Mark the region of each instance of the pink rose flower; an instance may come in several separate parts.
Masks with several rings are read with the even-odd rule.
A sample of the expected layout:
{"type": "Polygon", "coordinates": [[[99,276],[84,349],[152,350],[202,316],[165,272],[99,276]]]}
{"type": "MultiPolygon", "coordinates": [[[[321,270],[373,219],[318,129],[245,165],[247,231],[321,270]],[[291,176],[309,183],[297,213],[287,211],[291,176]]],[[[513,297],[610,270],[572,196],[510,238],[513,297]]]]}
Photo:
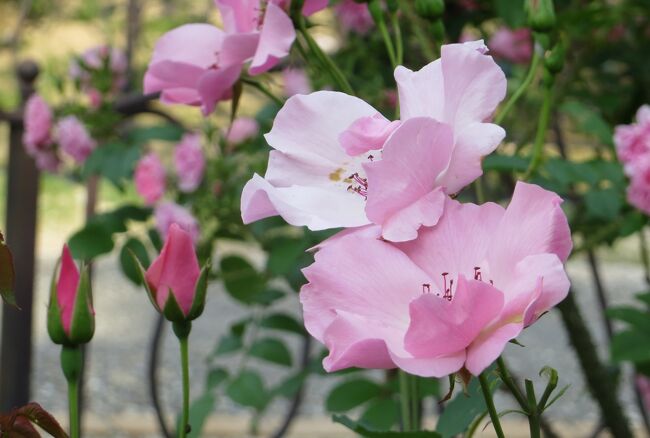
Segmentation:
{"type": "Polygon", "coordinates": [[[626,171],[630,177],[630,183],[627,189],[627,198],[630,204],[649,215],[650,215],[650,153],[642,156],[638,156],[634,162],[630,163],[625,167],[626,171]]]}
{"type": "Polygon", "coordinates": [[[92,83],[94,74],[101,73],[103,69],[107,69],[111,76],[111,83],[108,90],[113,92],[117,91],[124,86],[126,79],[127,63],[126,54],[121,49],[105,45],[101,45],[87,49],[79,58],[73,59],[70,63],[68,71],[72,79],[79,81],[82,89],[88,94],[94,107],[98,106],[96,101],[101,98],[101,92],[93,87],[92,83]]]}
{"type": "Polygon", "coordinates": [[[312,90],[311,85],[308,77],[304,70],[293,68],[285,68],[282,73],[284,89],[284,95],[288,97],[298,94],[309,94],[312,90]]]}
{"type": "Polygon", "coordinates": [[[501,27],[493,34],[488,43],[488,46],[495,57],[501,58],[516,64],[525,64],[529,62],[533,52],[533,44],[530,30],[526,28],[512,30],[505,27],[501,27]]]}
{"type": "Polygon", "coordinates": [[[228,129],[224,129],[222,133],[227,143],[234,145],[240,144],[256,136],[259,131],[259,124],[254,118],[246,117],[237,117],[228,129]]]}
{"type": "Polygon", "coordinates": [[[62,150],[70,156],[79,164],[83,163],[97,146],[96,141],[91,137],[83,124],[74,116],[69,116],[60,120],[57,124],[56,131],[58,143],[62,150]]]}
{"type": "Polygon", "coordinates": [[[34,94],[26,101],[24,112],[24,129],[23,142],[28,154],[34,156],[37,151],[48,149],[51,144],[52,111],[40,95],[34,94]]]}
{"type": "Polygon", "coordinates": [[[152,152],[142,157],[138,163],[135,170],[134,179],[136,190],[143,199],[147,205],[152,205],[162,197],[165,191],[166,179],[166,175],[164,167],[158,156],[152,152]]]}
{"type": "Polygon", "coordinates": [[[361,35],[366,34],[374,25],[374,21],[368,9],[367,3],[358,3],[353,0],[343,0],[337,4],[334,10],[343,30],[347,32],[354,32],[361,35]]]}
{"type": "Polygon", "coordinates": [[[200,228],[198,222],[189,210],[173,202],[162,202],[154,209],[154,215],[157,229],[164,240],[168,235],[169,230],[172,224],[176,224],[191,236],[194,243],[198,242],[200,235],[200,228]]]}
{"type": "MultiPolygon", "coordinates": [[[[157,43],[144,79],[144,93],[162,92],[161,100],[166,103],[180,103],[200,106],[204,114],[212,113],[217,102],[231,98],[233,86],[238,79],[244,64],[249,63],[248,74],[256,75],[266,72],[275,66],[288,55],[296,35],[292,22],[287,13],[290,1],[277,0],[264,3],[260,0],[214,0],[220,12],[224,26],[223,30],[207,24],[188,24],[172,30],[161,37],[157,43]]],[[[305,2],[303,12],[307,15],[325,7],[327,2],[310,0],[305,2]]]]}
{"type": "Polygon", "coordinates": [[[244,188],[241,201],[242,219],[246,223],[279,214],[290,224],[316,230],[341,227],[356,227],[373,223],[383,226],[383,238],[395,241],[414,239],[420,226],[434,226],[443,210],[445,194],[455,194],[482,174],[481,159],[495,149],[506,134],[501,127],[487,122],[506,92],[505,75],[491,57],[485,54],[487,49],[481,41],[442,46],[442,57],[416,72],[400,66],[395,71],[400,103],[401,121],[392,123],[379,114],[377,110],[360,99],[337,92],[319,92],[291,97],[278,113],[271,131],[264,137],[272,148],[265,178],[255,175],[244,188]]]}
{"type": "Polygon", "coordinates": [[[144,276],[151,291],[158,311],[163,311],[172,295],[185,317],[189,315],[194,303],[200,271],[198,262],[191,236],[176,224],[172,224],[166,237],[164,246],[159,256],[152,263],[144,276]]]}
{"type": "Polygon", "coordinates": [[[378,239],[367,227],[355,232],[348,231],[320,246],[312,265],[302,270],[309,283],[302,288],[300,295],[307,331],[330,350],[322,365],[329,372],[351,367],[372,368],[400,368],[413,375],[443,377],[464,368],[477,376],[500,355],[508,342],[566,297],[570,284],[563,266],[572,248],[570,230],[558,196],[537,186],[519,182],[507,209],[493,203],[480,205],[459,203],[447,197],[444,215],[436,225],[422,231],[417,239],[400,245],[378,239]]]}
{"type": "Polygon", "coordinates": [[[193,192],[200,184],[203,178],[205,167],[205,159],[201,145],[201,136],[198,134],[185,134],[175,149],[174,156],[174,161],[178,182],[179,190],[183,192],[193,192]]]}
{"type": "Polygon", "coordinates": [[[638,110],[636,114],[636,123],[628,125],[620,125],[616,127],[614,137],[618,158],[625,165],[632,163],[640,157],[650,152],[650,105],[643,105],[638,110]]]}
{"type": "Polygon", "coordinates": [[[641,395],[642,401],[644,406],[647,411],[650,411],[650,378],[649,378],[640,374],[636,376],[636,383],[638,388],[641,395]]]}

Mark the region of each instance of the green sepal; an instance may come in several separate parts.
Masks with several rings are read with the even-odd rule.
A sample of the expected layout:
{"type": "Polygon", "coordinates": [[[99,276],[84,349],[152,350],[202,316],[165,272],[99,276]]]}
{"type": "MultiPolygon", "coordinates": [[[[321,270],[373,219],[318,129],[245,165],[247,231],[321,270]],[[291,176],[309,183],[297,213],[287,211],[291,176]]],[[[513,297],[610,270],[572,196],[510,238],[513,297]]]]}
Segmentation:
{"type": "Polygon", "coordinates": [[[137,257],[134,252],[127,248],[127,252],[128,251],[136,268],[136,270],[144,286],[147,295],[151,303],[154,307],[159,313],[163,313],[157,303],[154,291],[152,291],[150,286],[146,278],[146,272],[140,261],[137,257]]]}
{"type": "Polygon", "coordinates": [[[170,288],[166,302],[164,308],[162,312],[166,319],[170,321],[179,323],[187,321],[187,319],[179,305],[176,299],[172,289],[170,288]]]}
{"type": "Polygon", "coordinates": [[[82,266],[73,309],[69,340],[71,344],[76,345],[87,343],[92,339],[95,329],[95,319],[92,307],[92,291],[89,270],[89,266],[82,266]]]}
{"type": "Polygon", "coordinates": [[[194,298],[188,315],[187,316],[187,320],[191,321],[199,317],[203,312],[205,305],[209,275],[210,275],[211,265],[210,259],[208,260],[202,269],[195,288],[194,298]]]}
{"type": "Polygon", "coordinates": [[[554,4],[553,0],[528,0],[526,3],[526,9],[528,16],[528,24],[535,32],[548,32],[555,28],[556,24],[556,18],[554,4]]]}
{"type": "Polygon", "coordinates": [[[62,321],[61,312],[57,297],[56,286],[57,275],[60,265],[60,260],[58,260],[55,266],[54,272],[52,276],[50,287],[50,295],[47,313],[47,331],[52,341],[56,344],[68,344],[69,340],[67,335],[65,332],[62,321]]]}
{"type": "Polygon", "coordinates": [[[415,10],[418,15],[423,18],[434,20],[441,18],[444,13],[445,9],[445,5],[444,0],[415,0],[415,10]]]}

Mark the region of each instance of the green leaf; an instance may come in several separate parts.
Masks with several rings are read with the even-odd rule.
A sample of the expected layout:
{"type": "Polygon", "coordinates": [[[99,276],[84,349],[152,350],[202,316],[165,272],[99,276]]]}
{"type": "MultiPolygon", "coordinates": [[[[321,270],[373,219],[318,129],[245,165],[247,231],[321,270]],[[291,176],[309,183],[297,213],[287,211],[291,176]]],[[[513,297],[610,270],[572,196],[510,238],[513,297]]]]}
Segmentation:
{"type": "Polygon", "coordinates": [[[213,355],[217,356],[221,355],[225,355],[239,351],[243,346],[243,342],[241,337],[230,334],[222,336],[213,353],[213,355]]]}
{"type": "Polygon", "coordinates": [[[264,338],[255,341],[249,351],[249,355],[278,365],[287,366],[292,366],[292,360],[290,352],[284,343],[280,340],[276,338],[264,338]]]}
{"type": "Polygon", "coordinates": [[[0,295],[5,303],[17,308],[14,292],[15,272],[13,259],[13,255],[8,247],[4,242],[4,236],[0,232],[0,295]]]}
{"type": "Polygon", "coordinates": [[[616,334],[612,340],[610,350],[612,359],[618,362],[622,361],[641,362],[650,361],[650,348],[647,347],[650,345],[650,333],[635,331],[631,330],[627,330],[616,334]]]}
{"type": "Polygon", "coordinates": [[[349,380],[342,383],[333,388],[326,399],[326,409],[331,412],[343,412],[354,408],[380,395],[382,391],[382,387],[378,384],[370,380],[361,378],[359,379],[349,380]]]}
{"type": "Polygon", "coordinates": [[[529,160],[518,156],[491,154],[484,158],[483,163],[483,167],[486,172],[491,170],[501,172],[522,172],[526,171],[529,165],[529,160]]]}
{"type": "Polygon", "coordinates": [[[255,372],[248,370],[243,370],[235,379],[230,382],[226,389],[226,393],[231,400],[243,406],[254,408],[259,411],[263,410],[270,400],[270,396],[260,376],[255,372]]]}
{"type": "Polygon", "coordinates": [[[505,23],[511,28],[518,28],[526,25],[527,17],[524,7],[524,0],[495,0],[494,4],[497,15],[502,18],[505,23]]]}
{"type": "Polygon", "coordinates": [[[619,236],[626,237],[635,233],[640,230],[646,225],[648,221],[648,217],[644,214],[635,210],[630,212],[624,216],[623,221],[619,229],[619,236]]]}
{"type": "Polygon", "coordinates": [[[642,302],[643,303],[650,309],[650,292],[645,292],[636,295],[636,299],[642,302]]]}
{"type": "Polygon", "coordinates": [[[397,432],[383,431],[376,431],[367,425],[360,422],[356,422],[344,415],[334,415],[332,418],[334,422],[341,424],[363,437],[374,438],[442,438],[439,433],[431,431],[397,432]]]}
{"type": "Polygon", "coordinates": [[[278,275],[278,276],[286,274],[296,267],[298,258],[300,258],[308,247],[303,239],[295,239],[283,237],[283,238],[274,239],[269,253],[267,264],[267,270],[273,275],[278,275]]]}
{"type": "Polygon", "coordinates": [[[142,285],[142,279],[137,267],[134,265],[132,257],[129,251],[131,251],[140,262],[145,269],[149,267],[150,261],[149,256],[145,246],[140,240],[134,237],[131,237],[125,242],[120,251],[119,260],[122,271],[127,278],[136,285],[142,285]]]}
{"type": "Polygon", "coordinates": [[[587,105],[577,101],[573,100],[564,103],[561,107],[561,111],[567,114],[576,121],[583,132],[595,137],[604,145],[613,145],[613,133],[611,127],[603,118],[596,108],[587,105]]]}
{"type": "Polygon", "coordinates": [[[294,317],[285,313],[274,313],[263,318],[260,323],[260,327],[288,332],[303,335],[304,333],[304,328],[294,317]]]}
{"type": "MultiPolygon", "coordinates": [[[[460,392],[447,404],[444,411],[440,417],[437,424],[436,429],[444,438],[452,437],[465,431],[471,425],[475,418],[487,410],[478,380],[474,377],[468,386],[467,390],[467,394],[460,392]]],[[[494,377],[492,373],[489,373],[490,387],[493,393],[499,385],[499,380],[494,377]]]]}
{"type": "Polygon", "coordinates": [[[606,313],[609,318],[625,322],[635,329],[646,333],[650,335],[650,312],[629,306],[620,306],[622,307],[611,308],[607,309],[606,313]]]}
{"type": "Polygon", "coordinates": [[[224,368],[218,367],[216,368],[210,369],[206,378],[206,382],[205,386],[206,390],[213,390],[215,389],[228,378],[228,371],[224,368]]]}
{"type": "Polygon", "coordinates": [[[246,304],[250,304],[256,302],[257,297],[264,289],[266,285],[265,279],[254,269],[252,265],[242,258],[235,256],[229,256],[222,259],[221,264],[221,277],[228,293],[235,299],[246,304]]]}
{"type": "Polygon", "coordinates": [[[396,400],[384,398],[382,399],[376,399],[369,402],[366,409],[361,416],[360,421],[373,429],[373,430],[386,431],[390,430],[399,420],[399,404],[396,400]]]}
{"type": "MultiPolygon", "coordinates": [[[[185,436],[190,437],[202,437],[201,433],[207,419],[214,410],[216,405],[216,396],[211,392],[206,392],[190,404],[189,423],[191,427],[191,431],[185,436]]],[[[178,431],[182,426],[182,416],[180,413],[177,417],[176,428],[178,431]]]]}
{"type": "Polygon", "coordinates": [[[106,143],[100,147],[96,148],[86,161],[82,174],[86,178],[94,174],[102,175],[114,184],[117,188],[122,189],[124,185],[131,177],[137,161],[140,157],[140,147],[137,145],[122,143],[106,143]]]}
{"type": "Polygon", "coordinates": [[[292,375],[285,379],[281,382],[273,389],[273,393],[287,398],[293,397],[301,388],[308,374],[304,372],[299,372],[299,373],[292,375]]]}
{"type": "Polygon", "coordinates": [[[183,128],[174,124],[164,124],[152,126],[133,128],[128,134],[129,140],[134,143],[143,144],[153,140],[163,140],[172,142],[176,142],[180,140],[184,132],[183,128]]]}
{"type": "Polygon", "coordinates": [[[623,205],[623,201],[619,192],[612,188],[605,189],[598,189],[588,192],[585,196],[585,201],[588,216],[597,219],[601,219],[610,221],[617,218],[623,205]]]}
{"type": "Polygon", "coordinates": [[[107,229],[105,225],[95,222],[89,222],[86,226],[72,235],[68,242],[68,245],[72,254],[75,259],[90,260],[102,254],[110,253],[114,246],[111,230],[107,229]]]}

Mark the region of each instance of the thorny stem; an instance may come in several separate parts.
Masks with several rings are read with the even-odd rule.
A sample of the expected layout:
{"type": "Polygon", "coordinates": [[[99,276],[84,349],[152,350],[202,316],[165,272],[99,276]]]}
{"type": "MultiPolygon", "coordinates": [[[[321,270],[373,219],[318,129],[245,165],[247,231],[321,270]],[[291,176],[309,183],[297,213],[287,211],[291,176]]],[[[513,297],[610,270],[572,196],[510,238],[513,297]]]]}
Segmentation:
{"type": "Polygon", "coordinates": [[[528,411],[530,434],[531,438],[540,438],[541,434],[539,418],[539,413],[537,409],[537,404],[533,382],[527,379],[525,381],[525,387],[527,396],[528,404],[528,411]]]}

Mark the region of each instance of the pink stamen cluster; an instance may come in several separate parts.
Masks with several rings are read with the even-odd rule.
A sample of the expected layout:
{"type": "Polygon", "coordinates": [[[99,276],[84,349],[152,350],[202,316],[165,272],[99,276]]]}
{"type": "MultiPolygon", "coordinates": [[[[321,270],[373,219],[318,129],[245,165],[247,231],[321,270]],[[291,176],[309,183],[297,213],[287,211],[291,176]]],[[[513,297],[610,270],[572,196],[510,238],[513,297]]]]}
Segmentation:
{"type": "Polygon", "coordinates": [[[350,179],[357,183],[357,185],[352,184],[348,186],[347,190],[353,192],[357,193],[367,199],[367,195],[368,185],[367,178],[363,178],[359,176],[356,172],[347,178],[350,179]]]}

